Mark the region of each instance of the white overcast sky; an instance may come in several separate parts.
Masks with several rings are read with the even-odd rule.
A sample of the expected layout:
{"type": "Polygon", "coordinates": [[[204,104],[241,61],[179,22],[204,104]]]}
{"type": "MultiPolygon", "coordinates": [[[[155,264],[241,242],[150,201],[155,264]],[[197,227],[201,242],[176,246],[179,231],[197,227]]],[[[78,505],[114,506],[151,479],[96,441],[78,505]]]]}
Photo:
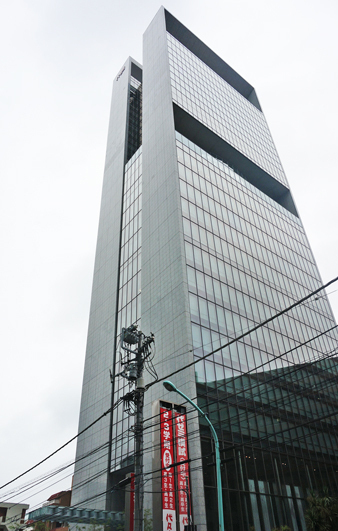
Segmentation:
{"type": "MultiPolygon", "coordinates": [[[[1,230],[1,332],[0,485],[10,480],[53,451],[73,436],[77,430],[94,258],[110,104],[112,81],[129,54],[142,64],[142,35],[161,4],[155,1],[77,0],[2,0],[1,5],[0,29],[1,51],[0,145],[1,191],[0,198],[1,230]]],[[[338,75],[337,38],[338,4],[336,0],[208,0],[168,0],[165,7],[255,87],[267,119],[323,278],[324,283],[338,275],[337,227],[338,223],[337,134],[338,107],[337,98],[338,75]]],[[[75,452],[74,444],[18,482],[22,483],[72,459],[75,452]]],[[[69,478],[28,499],[31,493],[10,499],[36,504],[71,484],[69,478]]],[[[338,316],[338,290],[329,299],[338,316]]],[[[338,289],[335,283],[329,292],[338,289]]]]}

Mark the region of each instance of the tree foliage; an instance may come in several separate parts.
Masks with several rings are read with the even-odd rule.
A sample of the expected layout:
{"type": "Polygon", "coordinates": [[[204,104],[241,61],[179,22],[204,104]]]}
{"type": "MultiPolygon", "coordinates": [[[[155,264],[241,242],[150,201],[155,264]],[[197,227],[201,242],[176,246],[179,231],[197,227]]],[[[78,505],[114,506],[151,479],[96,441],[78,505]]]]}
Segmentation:
{"type": "Polygon", "coordinates": [[[144,531],[153,531],[153,524],[152,526],[153,521],[151,517],[151,510],[149,509],[145,509],[144,512],[144,531]]]}
{"type": "Polygon", "coordinates": [[[305,515],[306,523],[309,531],[337,531],[338,527],[338,499],[329,495],[327,488],[324,488],[322,494],[311,492],[310,496],[307,498],[308,506],[305,515]]]}
{"type": "Polygon", "coordinates": [[[34,531],[47,531],[48,526],[46,521],[36,521],[34,525],[34,531]]]}

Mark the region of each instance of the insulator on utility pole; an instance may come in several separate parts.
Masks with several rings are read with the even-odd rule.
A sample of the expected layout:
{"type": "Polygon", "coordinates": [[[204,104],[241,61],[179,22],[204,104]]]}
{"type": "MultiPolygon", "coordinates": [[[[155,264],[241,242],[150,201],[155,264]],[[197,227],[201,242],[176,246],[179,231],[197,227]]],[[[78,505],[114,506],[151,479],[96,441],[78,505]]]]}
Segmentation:
{"type": "Polygon", "coordinates": [[[128,404],[133,400],[135,407],[135,424],[134,428],[135,438],[135,458],[134,462],[135,476],[135,482],[134,531],[143,531],[143,500],[144,496],[143,487],[143,413],[145,386],[143,375],[144,365],[148,360],[153,370],[152,374],[157,377],[156,372],[149,357],[151,352],[151,346],[154,341],[154,334],[145,337],[143,333],[137,329],[137,325],[131,325],[130,327],[122,329],[121,338],[121,347],[126,353],[126,359],[121,361],[124,368],[120,375],[125,377],[128,381],[135,384],[135,389],[127,394],[123,397],[128,404]],[[130,348],[135,345],[138,347],[130,348]]]}

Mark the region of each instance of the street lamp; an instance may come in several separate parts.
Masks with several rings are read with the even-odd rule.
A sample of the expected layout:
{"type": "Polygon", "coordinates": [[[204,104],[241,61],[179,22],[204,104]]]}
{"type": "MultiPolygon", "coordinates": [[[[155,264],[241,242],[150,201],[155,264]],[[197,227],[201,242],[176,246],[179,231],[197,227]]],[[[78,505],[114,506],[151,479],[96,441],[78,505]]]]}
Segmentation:
{"type": "Polygon", "coordinates": [[[219,531],[224,531],[223,501],[222,493],[221,472],[221,462],[219,448],[219,443],[218,439],[217,434],[212,424],[206,414],[189,398],[172,383],[168,379],[162,383],[166,390],[170,391],[175,391],[191,404],[205,419],[209,425],[214,441],[215,445],[216,461],[216,479],[217,485],[218,505],[219,531]]]}

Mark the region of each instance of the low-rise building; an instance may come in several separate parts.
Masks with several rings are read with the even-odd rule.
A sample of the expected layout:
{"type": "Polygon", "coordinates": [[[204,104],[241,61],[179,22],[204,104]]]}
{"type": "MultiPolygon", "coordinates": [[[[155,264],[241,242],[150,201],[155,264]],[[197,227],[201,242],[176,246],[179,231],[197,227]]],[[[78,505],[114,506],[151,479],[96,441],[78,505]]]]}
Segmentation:
{"type": "Polygon", "coordinates": [[[29,504],[16,503],[13,501],[11,501],[0,503],[0,531],[18,531],[24,527],[25,522],[25,518],[26,512],[29,507],[29,504]]]}

